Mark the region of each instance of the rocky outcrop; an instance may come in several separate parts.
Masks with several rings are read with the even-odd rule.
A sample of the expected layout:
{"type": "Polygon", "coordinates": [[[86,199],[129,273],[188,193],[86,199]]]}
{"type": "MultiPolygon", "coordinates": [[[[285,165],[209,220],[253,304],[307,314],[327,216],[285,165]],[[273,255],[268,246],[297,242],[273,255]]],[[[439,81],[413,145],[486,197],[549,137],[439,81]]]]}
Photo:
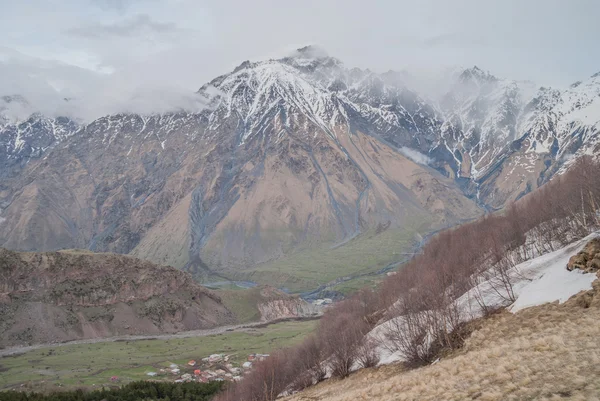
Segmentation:
{"type": "Polygon", "coordinates": [[[70,251],[43,253],[21,253],[0,249],[0,346],[54,342],[128,334],[155,334],[208,328],[234,322],[233,316],[217,295],[197,284],[190,275],[171,267],[159,266],[127,256],[110,254],[95,254],[84,251],[70,251]]]}
{"type": "Polygon", "coordinates": [[[258,305],[262,321],[270,321],[291,318],[297,318],[319,316],[321,309],[299,298],[292,300],[277,300],[264,303],[258,305]]]}
{"type": "Polygon", "coordinates": [[[297,296],[291,296],[284,293],[271,287],[265,286],[260,292],[262,302],[258,302],[257,306],[261,317],[261,321],[270,321],[291,318],[298,318],[318,316],[322,313],[322,307],[318,307],[308,302],[297,296]]]}
{"type": "Polygon", "coordinates": [[[571,271],[577,269],[578,269],[586,273],[594,273],[600,271],[600,238],[594,238],[588,242],[582,251],[571,257],[567,265],[567,270],[571,271]]]}

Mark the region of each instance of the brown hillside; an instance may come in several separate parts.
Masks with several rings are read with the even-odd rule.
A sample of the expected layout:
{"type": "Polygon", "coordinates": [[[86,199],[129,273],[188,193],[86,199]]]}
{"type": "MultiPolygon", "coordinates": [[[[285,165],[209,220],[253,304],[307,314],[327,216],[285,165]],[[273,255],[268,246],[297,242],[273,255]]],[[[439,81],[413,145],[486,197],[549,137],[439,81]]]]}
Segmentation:
{"type": "Polygon", "coordinates": [[[129,334],[151,334],[208,328],[234,322],[233,315],[222,303],[220,298],[208,290],[195,283],[191,276],[171,267],[159,266],[132,257],[110,254],[96,254],[84,251],[68,251],[41,253],[21,253],[0,249],[0,346],[54,342],[129,334]]]}

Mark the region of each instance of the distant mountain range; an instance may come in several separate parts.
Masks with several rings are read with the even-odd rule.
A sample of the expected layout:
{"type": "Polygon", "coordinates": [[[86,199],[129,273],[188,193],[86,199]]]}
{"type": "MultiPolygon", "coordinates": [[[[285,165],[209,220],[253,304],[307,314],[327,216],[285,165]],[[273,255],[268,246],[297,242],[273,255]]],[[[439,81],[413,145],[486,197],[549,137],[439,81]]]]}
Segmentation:
{"type": "MultiPolygon", "coordinates": [[[[469,220],[488,210],[494,210],[540,186],[583,154],[600,154],[600,74],[562,90],[536,87],[531,83],[499,79],[476,67],[455,73],[449,92],[434,100],[412,91],[404,73],[389,72],[382,74],[346,67],[338,60],[307,46],[288,58],[243,64],[201,87],[196,95],[208,106],[202,111],[150,115],[122,114],[106,116],[87,123],[35,114],[19,119],[0,117],[0,246],[20,250],[52,250],[71,247],[128,254],[202,274],[232,275],[312,249],[336,249],[392,232],[415,236],[469,220]]],[[[0,101],[0,113],[16,101],[26,109],[27,100],[7,93],[0,101]]]]}

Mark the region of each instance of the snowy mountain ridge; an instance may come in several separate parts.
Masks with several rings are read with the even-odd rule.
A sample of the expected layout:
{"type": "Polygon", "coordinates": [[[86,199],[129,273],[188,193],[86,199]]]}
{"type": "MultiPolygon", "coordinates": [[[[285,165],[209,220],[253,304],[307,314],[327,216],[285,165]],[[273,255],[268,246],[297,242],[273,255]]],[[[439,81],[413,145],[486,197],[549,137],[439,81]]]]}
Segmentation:
{"type": "Polygon", "coordinates": [[[244,122],[241,143],[260,130],[261,124],[277,115],[283,116],[284,128],[295,128],[306,117],[330,135],[335,136],[335,128],[341,124],[349,124],[352,119],[358,117],[371,123],[381,134],[392,134],[401,128],[417,133],[425,127],[432,128],[438,123],[433,109],[414,93],[395,82],[393,74],[378,75],[367,70],[346,69],[339,60],[329,57],[305,57],[315,52],[304,47],[295,56],[255,63],[244,62],[231,73],[218,78],[201,88],[199,93],[208,99],[211,105],[218,104],[217,109],[208,120],[217,125],[221,118],[230,116],[232,112],[238,113],[244,122]]]}
{"type": "Polygon", "coordinates": [[[10,94],[0,99],[0,214],[0,245],[17,249],[53,249],[75,247],[126,253],[177,266],[246,266],[275,260],[291,250],[313,246],[314,239],[323,238],[336,247],[372,230],[402,230],[412,218],[428,222],[421,230],[436,229],[477,216],[481,208],[498,209],[540,186],[583,154],[599,154],[600,79],[597,75],[566,90],[536,88],[531,83],[501,79],[476,67],[456,72],[451,88],[438,99],[430,99],[410,89],[410,75],[400,72],[379,73],[350,67],[310,46],[284,58],[242,64],[201,87],[194,97],[205,108],[192,112],[184,110],[150,115],[127,113],[107,115],[90,122],[25,113],[21,119],[8,118],[17,106],[27,110],[27,100],[10,94]],[[218,250],[226,246],[237,251],[226,254],[218,250]],[[164,240],[164,231],[173,230],[168,241],[164,240]]]}
{"type": "MultiPolygon", "coordinates": [[[[533,83],[500,79],[476,66],[455,73],[453,86],[441,99],[431,101],[411,90],[405,82],[406,75],[392,71],[382,74],[356,68],[348,69],[339,61],[318,48],[307,46],[282,59],[243,63],[228,74],[223,75],[201,87],[197,94],[209,105],[194,118],[184,111],[167,116],[106,116],[88,124],[81,125],[68,118],[50,118],[35,114],[18,121],[8,119],[5,112],[8,106],[26,108],[26,100],[15,96],[4,96],[0,108],[2,139],[6,159],[39,157],[54,143],[60,142],[88,126],[103,130],[106,137],[114,138],[114,128],[127,123],[128,119],[141,120],[140,130],[148,129],[147,120],[204,118],[208,119],[208,131],[192,133],[192,138],[219,129],[223,120],[234,114],[241,120],[238,144],[242,146],[255,135],[259,136],[274,118],[280,118],[279,137],[287,130],[306,138],[310,135],[306,124],[310,122],[335,139],[340,127],[364,130],[395,147],[413,149],[429,157],[435,167],[451,177],[471,182],[465,189],[473,196],[477,193],[482,202],[496,207],[542,183],[578,156],[597,152],[599,144],[598,127],[600,120],[600,74],[563,90],[535,87],[533,83]],[[497,185],[488,183],[491,176],[505,182],[508,178],[506,172],[498,171],[499,166],[506,166],[519,184],[508,189],[510,195],[494,193],[497,185]]],[[[172,130],[166,127],[164,137],[172,130]]]]}
{"type": "Polygon", "coordinates": [[[299,49],[295,55],[281,59],[254,63],[244,62],[231,73],[220,77],[200,89],[199,93],[210,99],[210,104],[218,105],[208,119],[217,126],[222,118],[236,111],[242,118],[240,145],[257,133],[275,117],[283,121],[279,137],[287,129],[308,137],[305,117],[333,137],[337,135],[338,128],[346,126],[353,130],[360,129],[397,148],[409,148],[428,156],[436,168],[453,178],[467,180],[466,191],[495,209],[545,182],[580,155],[598,153],[598,124],[600,120],[600,78],[598,74],[565,90],[538,88],[531,82],[501,79],[475,66],[455,74],[454,84],[441,99],[432,101],[408,88],[404,74],[391,71],[383,74],[355,68],[349,70],[340,61],[313,47],[299,49]],[[498,192],[498,180],[503,188],[498,192]]]}

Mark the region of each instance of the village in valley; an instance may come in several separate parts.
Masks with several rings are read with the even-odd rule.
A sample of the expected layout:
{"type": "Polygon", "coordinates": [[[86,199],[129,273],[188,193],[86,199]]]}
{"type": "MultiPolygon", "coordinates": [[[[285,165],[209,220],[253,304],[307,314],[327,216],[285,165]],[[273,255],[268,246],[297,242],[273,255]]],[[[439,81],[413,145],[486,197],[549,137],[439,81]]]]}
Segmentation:
{"type": "MultiPolygon", "coordinates": [[[[222,354],[213,354],[198,361],[192,360],[182,365],[171,363],[167,367],[145,373],[147,376],[156,378],[158,380],[174,380],[175,383],[190,382],[232,381],[238,381],[242,379],[243,375],[251,371],[254,363],[262,361],[269,357],[269,354],[249,354],[244,362],[241,363],[234,361],[235,354],[230,355],[222,354]]],[[[119,381],[118,377],[115,376],[110,379],[114,382],[119,381]]]]}

